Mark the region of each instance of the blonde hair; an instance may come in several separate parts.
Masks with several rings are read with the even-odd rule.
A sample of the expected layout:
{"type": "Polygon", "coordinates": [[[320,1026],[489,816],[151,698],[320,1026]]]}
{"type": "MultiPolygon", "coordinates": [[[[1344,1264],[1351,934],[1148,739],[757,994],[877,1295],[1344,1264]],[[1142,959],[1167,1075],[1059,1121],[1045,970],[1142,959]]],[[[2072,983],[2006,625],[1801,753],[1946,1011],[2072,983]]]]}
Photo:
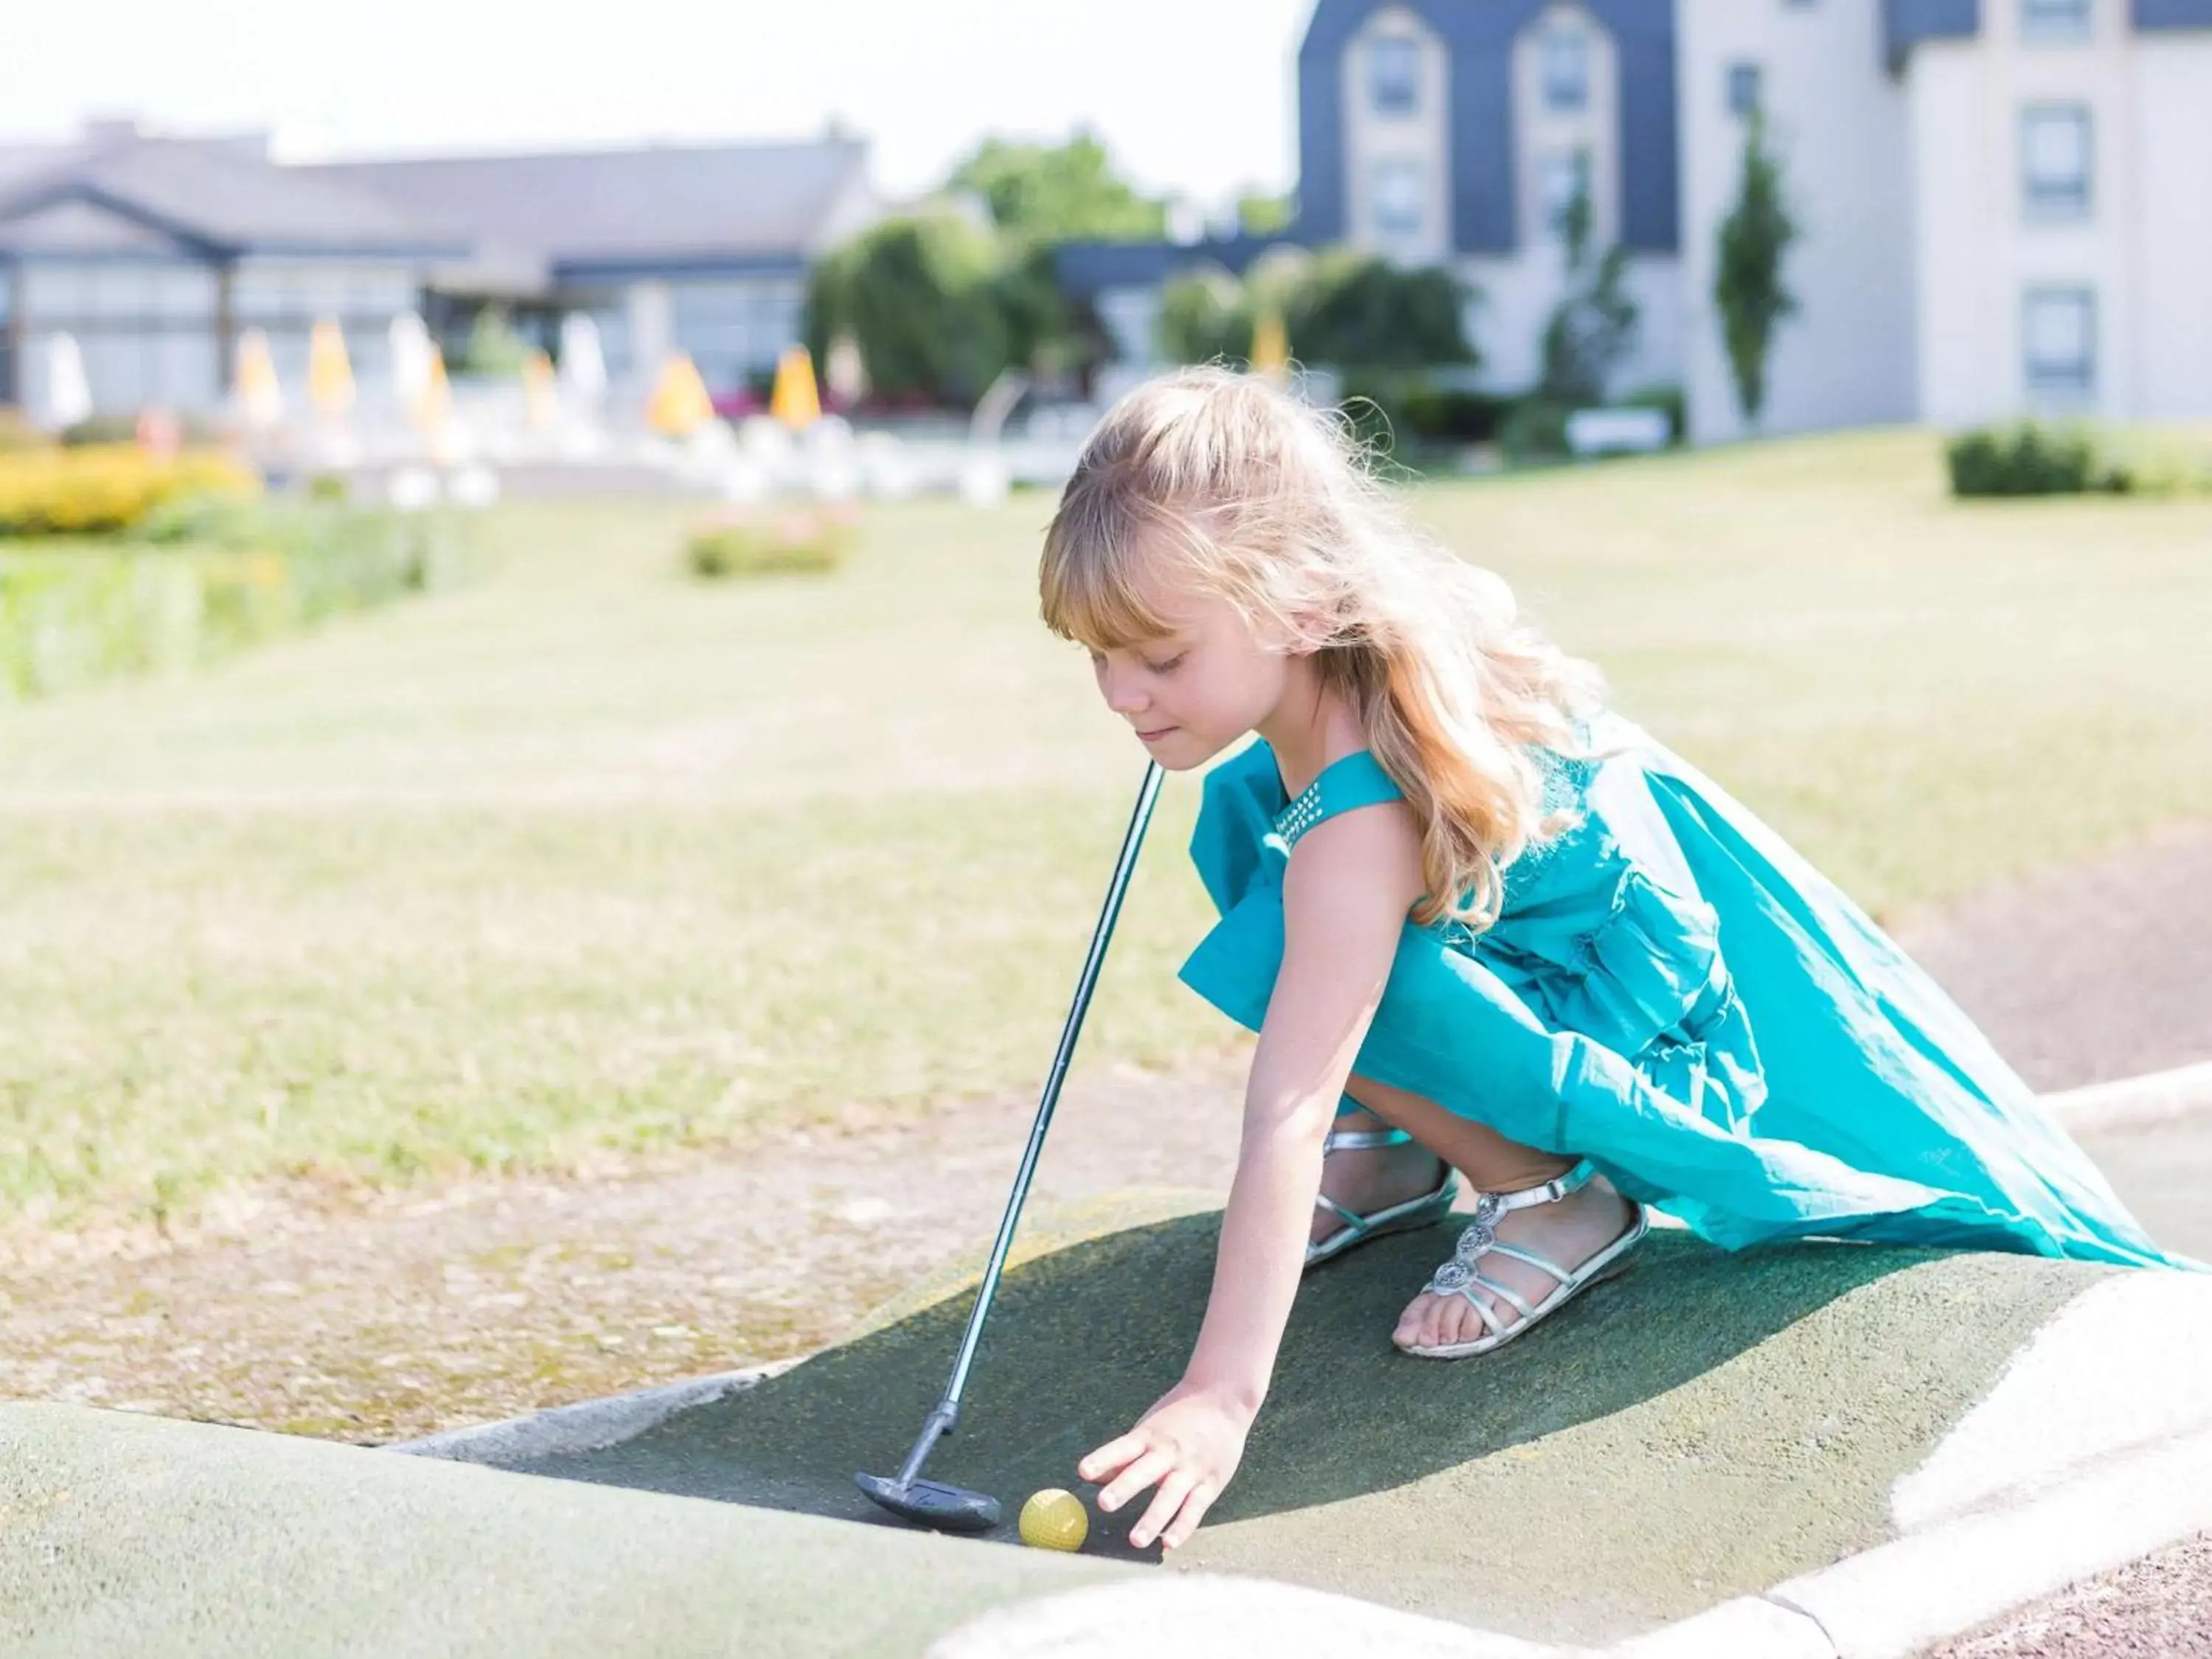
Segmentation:
{"type": "Polygon", "coordinates": [[[1595,665],[1567,655],[1522,619],[1509,585],[1413,528],[1338,411],[1316,410],[1263,380],[1209,366],[1184,369],[1139,386],[1115,404],[1086,443],[1046,535],[1040,568],[1041,614],[1056,635],[1104,651],[1173,631],[1146,602],[1138,584],[1149,567],[1170,586],[1217,595],[1312,661],[1322,683],[1357,710],[1373,753],[1421,822],[1425,894],[1412,915],[1424,927],[1447,917],[1481,933],[1495,922],[1504,902],[1504,869],[1525,850],[1576,825],[1578,813],[1544,813],[1546,765],[1537,749],[1587,760],[1601,757],[1581,745],[1577,723],[1604,708],[1607,683],[1595,665]]]}

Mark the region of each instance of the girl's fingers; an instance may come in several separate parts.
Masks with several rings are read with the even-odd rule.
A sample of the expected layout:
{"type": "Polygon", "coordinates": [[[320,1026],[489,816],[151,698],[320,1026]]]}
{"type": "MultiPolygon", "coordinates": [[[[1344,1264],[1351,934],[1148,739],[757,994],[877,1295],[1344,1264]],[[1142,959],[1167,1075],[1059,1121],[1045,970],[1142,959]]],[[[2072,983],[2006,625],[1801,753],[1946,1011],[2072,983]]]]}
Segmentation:
{"type": "Polygon", "coordinates": [[[1095,1449],[1080,1460],[1077,1467],[1079,1475],[1084,1480],[1096,1481],[1109,1476],[1124,1467],[1146,1449],[1149,1442],[1142,1436],[1132,1431],[1095,1449]]]}
{"type": "Polygon", "coordinates": [[[1170,1550],[1178,1547],[1193,1534],[1217,1494],[1216,1489],[1206,1483],[1200,1482],[1194,1485],[1183,1504],[1180,1512],[1162,1536],[1163,1547],[1170,1550]]]}
{"type": "Polygon", "coordinates": [[[1129,1534],[1130,1543],[1139,1549],[1147,1547],[1166,1524],[1172,1521],[1196,1482],[1194,1476],[1182,1470],[1175,1470],[1162,1480],[1153,1500],[1129,1534]]]}
{"type": "Polygon", "coordinates": [[[1099,1495],[1098,1504],[1103,1511],[1112,1511],[1173,1469],[1176,1462],[1172,1454],[1162,1449],[1150,1449],[1122,1472],[1099,1495]]]}

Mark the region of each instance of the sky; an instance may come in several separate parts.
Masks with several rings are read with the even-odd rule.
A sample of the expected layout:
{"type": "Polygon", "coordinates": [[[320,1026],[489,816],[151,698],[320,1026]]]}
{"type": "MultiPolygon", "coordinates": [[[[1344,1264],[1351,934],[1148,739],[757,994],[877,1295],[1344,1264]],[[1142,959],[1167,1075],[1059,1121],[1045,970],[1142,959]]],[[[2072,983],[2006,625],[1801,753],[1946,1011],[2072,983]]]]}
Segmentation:
{"type": "Polygon", "coordinates": [[[268,129],[283,159],[817,136],[833,120],[870,141],[878,188],[895,197],[929,188],[986,135],[1054,140],[1086,125],[1144,189],[1217,204],[1240,186],[1285,190],[1295,181],[1294,58],[1313,0],[8,0],[9,51],[0,56],[0,143],[66,139],[87,117],[133,116],[153,129],[200,132],[268,129]]]}

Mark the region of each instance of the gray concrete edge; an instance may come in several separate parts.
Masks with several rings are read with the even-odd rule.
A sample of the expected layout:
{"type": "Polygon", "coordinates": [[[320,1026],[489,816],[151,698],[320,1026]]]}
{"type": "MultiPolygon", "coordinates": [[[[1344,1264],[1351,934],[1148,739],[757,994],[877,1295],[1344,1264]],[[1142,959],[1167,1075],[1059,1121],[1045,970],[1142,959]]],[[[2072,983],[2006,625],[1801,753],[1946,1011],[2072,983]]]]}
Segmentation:
{"type": "Polygon", "coordinates": [[[411,1440],[388,1443],[379,1449],[477,1463],[496,1464],[601,1450],[643,1434],[673,1415],[744,1390],[798,1362],[787,1361],[717,1374],[658,1388],[555,1407],[519,1418],[463,1427],[411,1440]]]}
{"type": "Polygon", "coordinates": [[[2207,1061],[2044,1095],[2039,1102],[2071,1133],[2139,1127],[2212,1111],[2212,1061],[2207,1061]]]}
{"type": "MultiPolygon", "coordinates": [[[[2212,1528],[2212,1431],[2150,1443],[2094,1470],[1858,1553],[1827,1567],[1601,1649],[1553,1645],[1435,1620],[1270,1580],[1203,1573],[1063,1592],[994,1608],[942,1634],[925,1659],[1109,1659],[1144,1633],[1249,1638],[1261,1631],[1282,1659],[1352,1659],[1418,1654],[1424,1659],[1905,1659],[2055,1591],[2212,1528]]],[[[1178,1651],[1226,1650],[1204,1643],[1178,1651]]]]}
{"type": "Polygon", "coordinates": [[[2148,1443],[2094,1469],[2041,1488],[2014,1503],[1984,1509],[1845,1558],[1833,1565],[1602,1650],[1607,1659],[1904,1659],[2049,1595],[2212,1528],[2212,1431],[2148,1443]]]}

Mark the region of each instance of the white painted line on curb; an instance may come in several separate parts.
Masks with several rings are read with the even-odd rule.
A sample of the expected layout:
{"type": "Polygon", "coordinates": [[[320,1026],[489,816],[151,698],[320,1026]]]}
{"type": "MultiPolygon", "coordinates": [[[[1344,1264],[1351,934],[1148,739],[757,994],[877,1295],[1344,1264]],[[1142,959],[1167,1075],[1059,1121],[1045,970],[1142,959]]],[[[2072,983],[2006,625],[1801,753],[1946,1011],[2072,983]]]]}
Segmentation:
{"type": "Polygon", "coordinates": [[[1832,1642],[1838,1659],[1907,1659],[1920,1650],[2075,1582],[2125,1564],[2212,1526],[2212,1434],[2148,1447],[2014,1508],[1965,1516],[1774,1587],[1766,1598],[1816,1620],[1832,1642]]]}
{"type": "Polygon", "coordinates": [[[667,1386],[556,1407],[523,1417],[464,1427],[410,1441],[389,1443],[380,1449],[471,1462],[501,1464],[605,1449],[641,1435],[678,1413],[711,1402],[750,1387],[797,1362],[784,1363],[719,1374],[667,1386]]]}
{"type": "Polygon", "coordinates": [[[2205,1386],[2206,1363],[2212,1358],[2212,1274],[2152,1269],[2117,1273],[2097,1281],[2060,1309],[2014,1355],[1988,1393],[1890,1491],[1891,1518],[1899,1534],[1909,1535],[1973,1512],[2030,1503],[2045,1490],[2148,1445],[2212,1432],[2212,1393],[2205,1386]]]}
{"type": "Polygon", "coordinates": [[[1756,1596],[1744,1596],[1604,1650],[1601,1659],[1835,1659],[1835,1648],[1817,1621],[1807,1614],[1756,1596]]]}
{"type": "Polygon", "coordinates": [[[1588,1651],[1562,1649],[1415,1615],[1357,1599],[1266,1579],[1194,1572],[1181,1576],[1150,1577],[1058,1594],[990,1610],[942,1635],[926,1650],[922,1659],[1120,1659],[1139,1651],[1167,1659],[1215,1659],[1228,1654],[1267,1654],[1271,1659],[1581,1659],[1588,1651]]]}
{"type": "Polygon", "coordinates": [[[2136,1127],[2212,1111],[2212,1060],[2044,1095],[2039,1100],[2070,1133],[2136,1127]]]}

